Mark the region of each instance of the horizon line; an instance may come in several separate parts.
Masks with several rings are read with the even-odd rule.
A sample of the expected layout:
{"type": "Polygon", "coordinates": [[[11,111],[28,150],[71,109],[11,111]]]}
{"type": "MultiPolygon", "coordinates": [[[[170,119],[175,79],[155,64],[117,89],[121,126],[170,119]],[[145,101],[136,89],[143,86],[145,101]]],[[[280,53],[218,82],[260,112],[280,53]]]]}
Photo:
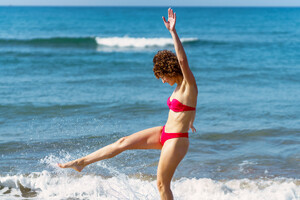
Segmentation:
{"type": "Polygon", "coordinates": [[[186,5],[188,6],[182,5],[176,5],[172,6],[164,5],[1,5],[0,3],[0,7],[152,7],[157,8],[162,7],[160,8],[171,7],[179,7],[194,8],[192,7],[199,8],[300,8],[300,5],[291,6],[283,5],[276,5],[272,6],[268,5],[263,6],[257,5],[259,6],[243,5],[220,5],[216,6],[200,5],[186,5]]]}

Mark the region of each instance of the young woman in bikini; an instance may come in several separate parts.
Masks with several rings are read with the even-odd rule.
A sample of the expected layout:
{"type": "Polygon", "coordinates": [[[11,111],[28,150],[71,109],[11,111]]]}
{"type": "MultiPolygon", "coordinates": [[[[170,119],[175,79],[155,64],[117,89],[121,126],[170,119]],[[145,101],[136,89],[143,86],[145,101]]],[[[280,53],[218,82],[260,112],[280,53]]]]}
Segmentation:
{"type": "Polygon", "coordinates": [[[102,160],[111,158],[126,150],[139,149],[160,149],[161,153],[157,173],[157,184],[161,199],[173,199],[172,192],[170,186],[173,175],[178,165],[187,153],[189,145],[188,130],[196,131],[193,125],[195,117],[198,90],[194,76],[189,67],[186,55],[183,47],[175,29],[176,19],[176,15],[170,7],[168,13],[168,21],[163,17],[164,24],[169,31],[173,39],[176,55],[168,50],[160,51],[154,56],[153,61],[154,65],[153,70],[157,79],[161,78],[163,83],[167,83],[171,85],[178,84],[169,99],[168,97],[167,103],[170,109],[168,119],[165,125],[151,128],[144,130],[122,138],[117,141],[94,152],[84,157],[69,162],[64,164],[57,164],[62,168],[72,168],[79,172],[86,166],[92,163],[102,160]]]}

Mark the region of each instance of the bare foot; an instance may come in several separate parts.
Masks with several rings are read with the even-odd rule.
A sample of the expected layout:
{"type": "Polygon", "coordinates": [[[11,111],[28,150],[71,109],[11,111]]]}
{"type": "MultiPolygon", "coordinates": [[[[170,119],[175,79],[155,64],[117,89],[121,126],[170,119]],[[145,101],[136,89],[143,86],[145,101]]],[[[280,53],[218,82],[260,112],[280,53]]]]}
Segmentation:
{"type": "Polygon", "coordinates": [[[79,172],[83,171],[82,170],[85,166],[83,161],[80,161],[79,159],[77,160],[71,161],[67,163],[63,164],[58,163],[58,166],[61,168],[71,168],[79,172]]]}

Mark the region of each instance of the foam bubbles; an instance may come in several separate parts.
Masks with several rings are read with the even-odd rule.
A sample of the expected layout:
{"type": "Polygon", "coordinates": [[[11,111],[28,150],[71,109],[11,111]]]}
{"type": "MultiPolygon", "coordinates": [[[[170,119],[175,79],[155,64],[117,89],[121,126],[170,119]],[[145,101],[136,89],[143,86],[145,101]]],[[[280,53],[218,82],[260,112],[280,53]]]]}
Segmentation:
{"type": "Polygon", "coordinates": [[[296,181],[291,179],[275,179],[265,180],[259,179],[255,180],[243,179],[237,180],[217,181],[209,179],[183,179],[174,183],[174,188],[173,190],[178,199],[187,199],[224,200],[270,200],[268,199],[277,200],[296,200],[300,198],[300,188],[296,181]]]}
{"type": "MultiPolygon", "coordinates": [[[[130,178],[124,174],[107,178],[97,175],[88,174],[84,175],[80,173],[68,174],[57,174],[45,171],[28,174],[30,175],[19,175],[0,177],[0,199],[19,199],[26,197],[32,199],[111,199],[146,199],[150,200],[159,199],[159,194],[156,187],[156,181],[147,181],[135,178],[130,178]]],[[[254,200],[296,200],[300,198],[300,185],[299,180],[279,178],[275,179],[263,179],[251,180],[247,179],[227,180],[219,181],[206,178],[198,179],[191,179],[183,178],[172,182],[172,188],[175,199],[184,200],[202,199],[209,200],[254,200]]]]}
{"type": "MultiPolygon", "coordinates": [[[[72,157],[66,152],[60,152],[59,156],[50,155],[41,160],[40,162],[47,165],[48,169],[41,172],[33,172],[29,174],[0,176],[0,199],[20,199],[24,198],[31,199],[88,199],[121,200],[138,199],[155,200],[160,198],[156,185],[156,180],[150,179],[146,180],[138,176],[129,176],[121,172],[116,168],[111,167],[102,162],[98,162],[97,166],[103,169],[109,170],[109,177],[100,174],[82,173],[78,173],[71,169],[61,169],[55,164],[58,162],[64,162],[72,157]]],[[[284,178],[261,178],[252,180],[248,179],[216,180],[208,178],[180,178],[182,179],[172,181],[172,189],[175,199],[182,200],[196,200],[200,199],[211,200],[271,200],[300,200],[300,180],[284,178]]],[[[239,165],[244,171],[244,167],[255,163],[245,161],[239,165]]]]}
{"type": "Polygon", "coordinates": [[[156,185],[155,181],[149,182],[142,181],[138,179],[133,179],[121,177],[104,178],[104,177],[92,175],[57,175],[51,174],[46,171],[38,173],[33,173],[27,176],[25,175],[20,175],[0,177],[0,184],[3,188],[0,193],[0,197],[13,197],[15,196],[24,197],[28,196],[28,193],[35,194],[32,198],[41,199],[64,199],[68,198],[85,199],[158,199],[159,197],[155,185],[156,185]],[[22,191],[21,188],[26,188],[26,191],[22,191]]]}

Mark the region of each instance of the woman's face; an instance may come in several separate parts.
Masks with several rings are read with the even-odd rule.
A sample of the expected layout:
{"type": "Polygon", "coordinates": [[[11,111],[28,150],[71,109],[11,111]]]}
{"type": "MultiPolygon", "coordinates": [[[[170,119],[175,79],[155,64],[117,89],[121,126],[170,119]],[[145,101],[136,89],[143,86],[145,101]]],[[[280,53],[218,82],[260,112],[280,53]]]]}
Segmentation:
{"type": "Polygon", "coordinates": [[[175,79],[167,76],[166,75],[161,77],[163,83],[167,83],[166,82],[170,85],[173,86],[175,83],[175,79]]]}

